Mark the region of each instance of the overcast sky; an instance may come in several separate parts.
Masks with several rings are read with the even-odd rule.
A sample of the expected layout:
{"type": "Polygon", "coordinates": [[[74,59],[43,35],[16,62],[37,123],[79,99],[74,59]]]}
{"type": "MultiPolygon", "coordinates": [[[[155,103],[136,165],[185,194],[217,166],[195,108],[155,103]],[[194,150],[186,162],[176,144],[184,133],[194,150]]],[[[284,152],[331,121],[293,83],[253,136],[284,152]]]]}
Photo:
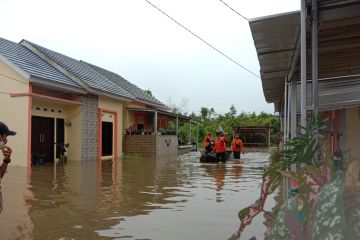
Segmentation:
{"type": "MultiPolygon", "coordinates": [[[[59,1],[39,0],[0,0],[0,37],[16,42],[26,39],[50,49],[80,60],[84,60],[117,73],[144,90],[150,89],[157,98],[166,104],[170,100],[179,106],[184,99],[188,101],[185,111],[198,113],[201,106],[213,107],[217,113],[227,112],[233,103],[238,111],[273,112],[273,105],[265,103],[260,80],[215,51],[155,9],[144,0],[63,0],[59,1]]],[[[232,11],[218,0],[149,0],[182,24],[233,59],[259,75],[259,66],[248,22],[232,11]]],[[[300,9],[300,0],[222,0],[247,18],[252,18],[300,9]]]]}

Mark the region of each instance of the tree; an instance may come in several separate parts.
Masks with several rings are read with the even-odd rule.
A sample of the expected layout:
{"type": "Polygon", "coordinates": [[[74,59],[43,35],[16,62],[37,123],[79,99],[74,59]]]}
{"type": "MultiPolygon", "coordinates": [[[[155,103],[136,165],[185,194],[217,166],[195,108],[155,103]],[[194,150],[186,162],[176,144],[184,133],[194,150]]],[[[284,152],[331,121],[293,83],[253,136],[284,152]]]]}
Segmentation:
{"type": "Polygon", "coordinates": [[[234,105],[232,104],[230,108],[229,114],[231,117],[235,117],[237,113],[237,111],[234,105]]]}
{"type": "Polygon", "coordinates": [[[203,121],[208,120],[209,110],[209,109],[205,107],[201,107],[200,112],[201,121],[203,121]]]}
{"type": "Polygon", "coordinates": [[[189,101],[187,100],[189,99],[183,98],[180,104],[173,103],[171,98],[170,96],[167,100],[167,105],[171,110],[171,112],[178,114],[187,115],[186,110],[189,101]]]}
{"type": "Polygon", "coordinates": [[[144,91],[147,95],[153,96],[152,93],[153,92],[149,89],[148,89],[144,91]]]}

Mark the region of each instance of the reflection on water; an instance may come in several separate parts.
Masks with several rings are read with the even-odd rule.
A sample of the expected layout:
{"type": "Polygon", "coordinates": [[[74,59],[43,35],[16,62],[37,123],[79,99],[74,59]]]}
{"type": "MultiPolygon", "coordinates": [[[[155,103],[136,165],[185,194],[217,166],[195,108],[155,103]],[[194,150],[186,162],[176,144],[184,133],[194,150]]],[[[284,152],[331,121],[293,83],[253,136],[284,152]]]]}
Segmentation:
{"type": "MultiPolygon", "coordinates": [[[[254,152],[245,154],[241,161],[231,161],[225,164],[209,164],[199,163],[199,152],[172,158],[150,159],[132,159],[117,161],[106,160],[100,166],[95,162],[78,163],[69,161],[65,166],[55,166],[33,167],[31,176],[27,177],[25,168],[10,167],[2,183],[4,202],[4,211],[0,216],[0,225],[1,239],[143,239],[226,239],[240,226],[237,214],[240,209],[249,205],[258,198],[261,181],[261,167],[267,163],[268,152],[254,152]]],[[[264,218],[260,217],[242,234],[244,240],[256,235],[261,240],[265,231],[264,218]]],[[[269,205],[274,205],[271,197],[269,205]]]]}

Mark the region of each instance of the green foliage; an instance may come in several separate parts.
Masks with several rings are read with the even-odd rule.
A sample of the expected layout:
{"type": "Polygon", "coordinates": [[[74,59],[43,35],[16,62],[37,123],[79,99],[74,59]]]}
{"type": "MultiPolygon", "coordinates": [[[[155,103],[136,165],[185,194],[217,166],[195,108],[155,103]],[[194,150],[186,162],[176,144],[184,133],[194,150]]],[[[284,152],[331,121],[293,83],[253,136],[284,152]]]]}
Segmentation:
{"type": "Polygon", "coordinates": [[[262,112],[258,114],[254,112],[250,113],[241,112],[241,113],[237,115],[237,109],[232,105],[227,113],[223,114],[216,114],[213,108],[202,107],[200,111],[200,116],[202,126],[200,126],[199,136],[200,142],[204,138],[207,132],[211,132],[214,133],[216,128],[220,126],[224,129],[224,131],[231,135],[234,127],[245,126],[271,126],[271,142],[274,143],[280,131],[280,119],[275,115],[262,112]]]}
{"type": "MultiPolygon", "coordinates": [[[[217,114],[213,107],[201,107],[198,114],[193,112],[188,116],[200,122],[196,125],[192,124],[191,135],[191,140],[190,137],[190,127],[188,122],[181,122],[179,125],[179,138],[180,142],[185,144],[189,142],[196,143],[197,132],[198,130],[198,136],[199,144],[202,145],[202,142],[208,132],[215,134],[215,130],[220,126],[231,136],[233,132],[233,127],[246,126],[271,126],[271,142],[275,143],[277,137],[280,131],[280,118],[274,115],[262,112],[258,114],[254,112],[249,113],[241,112],[239,115],[234,105],[231,105],[228,112],[224,114],[217,114]]],[[[175,129],[175,122],[170,122],[169,129],[175,129]]]]}
{"type": "Polygon", "coordinates": [[[302,165],[318,167],[317,157],[317,153],[321,152],[321,137],[320,133],[326,126],[327,119],[323,120],[315,120],[305,128],[301,128],[301,131],[297,133],[297,137],[286,142],[285,143],[285,149],[281,152],[276,151],[272,153],[269,166],[265,170],[264,176],[269,176],[272,180],[272,192],[280,185],[283,179],[283,175],[286,170],[289,169],[292,164],[299,166],[302,165]]]}

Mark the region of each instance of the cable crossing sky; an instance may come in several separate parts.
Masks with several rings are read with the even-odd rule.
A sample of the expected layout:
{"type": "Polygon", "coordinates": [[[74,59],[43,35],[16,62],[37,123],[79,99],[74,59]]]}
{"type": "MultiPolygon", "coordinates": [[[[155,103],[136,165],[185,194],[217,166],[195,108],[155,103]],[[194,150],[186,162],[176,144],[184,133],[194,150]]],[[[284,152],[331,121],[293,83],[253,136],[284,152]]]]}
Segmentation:
{"type": "Polygon", "coordinates": [[[221,0],[218,0],[221,2],[226,6],[229,8],[238,15],[247,21],[248,21],[248,17],[247,19],[244,15],[241,14],[230,6],[225,2],[221,0]]]}
{"type": "MultiPolygon", "coordinates": [[[[187,31],[214,50],[222,55],[226,58],[234,63],[249,73],[258,78],[260,78],[261,77],[254,72],[244,66],[218,49],[206,41],[198,35],[193,32],[189,29],[173,18],[154,4],[147,0],[145,0],[146,2],[163,14],[180,26],[187,31]]],[[[245,19],[247,20],[246,17],[245,19]]]]}

